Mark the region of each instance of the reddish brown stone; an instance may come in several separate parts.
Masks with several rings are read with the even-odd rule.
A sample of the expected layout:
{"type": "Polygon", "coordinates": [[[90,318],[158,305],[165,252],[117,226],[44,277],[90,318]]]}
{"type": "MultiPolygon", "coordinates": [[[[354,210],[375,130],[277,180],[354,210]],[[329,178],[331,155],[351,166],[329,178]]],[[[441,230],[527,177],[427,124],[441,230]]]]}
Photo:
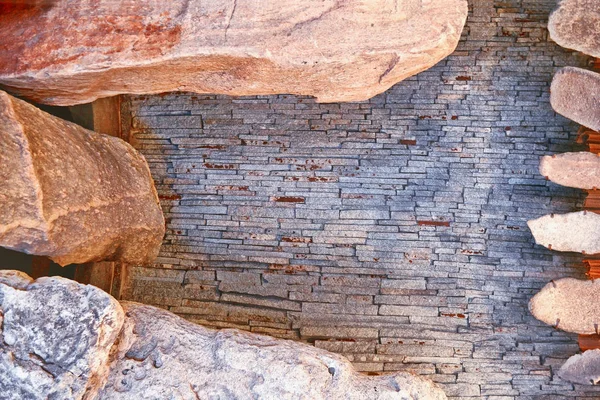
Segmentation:
{"type": "Polygon", "coordinates": [[[38,7],[10,10],[0,15],[0,83],[14,93],[48,104],[69,105],[86,102],[120,93],[157,93],[171,91],[188,91],[242,95],[286,93],[315,96],[324,102],[364,100],[384,91],[394,84],[434,65],[453,51],[458,43],[467,15],[467,0],[377,0],[369,1],[305,0],[267,0],[256,2],[200,0],[150,1],[139,2],[106,0],[74,2],[66,0],[54,0],[49,8],[38,7]]]}
{"type": "Polygon", "coordinates": [[[164,233],[164,221],[150,172],[143,156],[121,139],[95,133],[45,113],[27,103],[0,92],[0,181],[2,185],[0,192],[0,246],[32,254],[47,256],[62,265],[105,260],[118,260],[130,263],[150,263],[157,256],[164,233]]]}

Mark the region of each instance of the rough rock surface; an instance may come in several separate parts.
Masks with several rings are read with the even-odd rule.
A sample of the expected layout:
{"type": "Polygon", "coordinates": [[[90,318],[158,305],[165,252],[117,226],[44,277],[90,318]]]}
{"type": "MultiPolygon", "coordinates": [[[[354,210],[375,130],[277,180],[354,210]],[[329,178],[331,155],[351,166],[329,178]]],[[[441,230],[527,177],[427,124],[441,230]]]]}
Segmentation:
{"type": "Polygon", "coordinates": [[[566,67],[559,70],[554,77],[551,86],[551,104],[554,110],[558,113],[586,127],[596,131],[600,131],[600,98],[597,94],[600,90],[600,74],[579,68],[571,67],[566,67]]]}
{"type": "Polygon", "coordinates": [[[528,225],[535,239],[536,243],[546,247],[552,250],[568,252],[578,252],[588,254],[596,254],[600,253],[600,215],[592,212],[583,211],[559,215],[555,214],[547,215],[537,219],[528,221],[528,225]]]}
{"type": "Polygon", "coordinates": [[[338,355],[302,344],[234,330],[215,331],[191,323],[163,310],[134,303],[122,303],[127,316],[119,355],[112,365],[108,383],[99,396],[103,399],[176,398],[195,399],[244,399],[248,398],[273,399],[442,399],[446,398],[443,392],[428,381],[406,373],[377,377],[370,377],[356,373],[348,360],[338,355]]]}
{"type": "Polygon", "coordinates": [[[582,189],[589,189],[600,188],[600,157],[594,153],[588,152],[580,152],[576,153],[566,153],[553,156],[545,156],[541,159],[540,168],[541,175],[546,177],[553,182],[564,186],[582,189]]]}
{"type": "Polygon", "coordinates": [[[569,358],[563,365],[558,372],[558,376],[562,379],[574,383],[589,385],[597,385],[600,381],[600,350],[596,349],[592,350],[589,350],[581,354],[575,355],[569,358]]]}
{"type": "Polygon", "coordinates": [[[529,309],[536,318],[548,324],[565,331],[581,334],[595,334],[600,332],[600,310],[597,305],[600,297],[600,280],[578,280],[571,278],[565,278],[548,283],[543,289],[530,300],[529,309]]]}
{"type": "Polygon", "coordinates": [[[445,394],[431,382],[408,373],[371,377],[357,373],[348,360],[338,355],[303,344],[234,330],[215,331],[194,324],[163,310],[135,303],[119,303],[100,289],[83,285],[61,278],[41,278],[34,282],[27,276],[14,271],[0,271],[0,397],[12,399],[34,398],[73,399],[269,399],[367,399],[437,400],[446,399],[445,394]]]}
{"type": "Polygon", "coordinates": [[[552,39],[561,46],[569,49],[573,49],[595,57],[600,57],[600,35],[597,34],[600,30],[600,3],[596,0],[561,0],[558,7],[551,15],[549,19],[548,28],[552,39]]]}
{"type": "Polygon", "coordinates": [[[156,258],[164,233],[164,221],[152,179],[145,158],[121,139],[95,133],[52,116],[22,101],[0,92],[0,246],[32,254],[48,256],[61,265],[104,260],[119,260],[132,263],[150,263],[156,258]]]}
{"type": "Polygon", "coordinates": [[[0,399],[79,399],[85,394],[92,397],[103,386],[108,374],[109,353],[120,332],[123,323],[124,315],[121,307],[115,299],[93,286],[85,286],[63,278],[41,278],[34,282],[26,275],[11,271],[0,271],[0,399]]]}
{"type": "Polygon", "coordinates": [[[286,93],[316,96],[322,102],[363,100],[383,92],[396,83],[432,66],[455,50],[467,17],[467,0],[308,0],[304,1],[288,0],[179,0],[173,1],[151,0],[142,2],[103,0],[83,0],[74,5],[70,0],[55,0],[50,8],[37,8],[0,14],[0,83],[14,93],[48,104],[71,105],[121,93],[157,93],[169,91],[247,95],[286,93]]]}

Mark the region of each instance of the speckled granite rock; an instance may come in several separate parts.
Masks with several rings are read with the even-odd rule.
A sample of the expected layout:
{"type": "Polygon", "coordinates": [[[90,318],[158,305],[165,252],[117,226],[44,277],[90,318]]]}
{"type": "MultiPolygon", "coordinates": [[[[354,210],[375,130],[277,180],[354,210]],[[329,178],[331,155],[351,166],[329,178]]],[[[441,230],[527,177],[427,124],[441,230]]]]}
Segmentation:
{"type": "Polygon", "coordinates": [[[561,46],[569,49],[573,49],[595,57],[600,57],[600,36],[598,33],[600,30],[600,3],[596,0],[561,0],[558,7],[551,15],[549,19],[548,28],[552,39],[561,46]]]}
{"type": "Polygon", "coordinates": [[[588,254],[596,254],[600,253],[600,215],[592,212],[587,212],[583,211],[559,215],[559,214],[547,215],[537,219],[528,221],[528,225],[535,239],[536,243],[556,251],[573,252],[578,252],[588,254]]]}
{"type": "Polygon", "coordinates": [[[543,289],[530,300],[529,309],[536,318],[550,325],[557,326],[560,330],[581,334],[595,334],[600,332],[600,309],[597,302],[600,297],[600,280],[578,280],[571,278],[565,278],[548,283],[543,289]]]}
{"type": "Polygon", "coordinates": [[[155,93],[173,91],[243,95],[286,93],[316,96],[319,101],[330,102],[363,100],[383,92],[399,81],[431,67],[454,51],[467,17],[467,0],[345,0],[260,0],[191,0],[127,2],[108,0],[84,0],[74,3],[68,0],[55,0],[50,8],[0,14],[0,83],[12,92],[47,104],[71,105],[121,93],[155,93]]]}
{"type": "Polygon", "coordinates": [[[115,299],[93,286],[85,286],[63,278],[41,278],[34,282],[27,276],[13,271],[0,271],[0,399],[80,399],[86,394],[91,399],[103,385],[107,377],[109,353],[120,332],[123,323],[124,315],[121,307],[115,299]]]}
{"type": "Polygon", "coordinates": [[[562,379],[574,383],[586,385],[597,385],[600,381],[600,351],[599,349],[585,351],[584,353],[572,356],[563,365],[558,372],[558,376],[562,379]]]}
{"type": "Polygon", "coordinates": [[[543,156],[540,163],[540,171],[541,175],[546,177],[553,182],[564,186],[582,189],[589,189],[600,188],[600,156],[590,152],[580,152],[576,153],[566,153],[553,156],[543,156]]]}
{"type": "Polygon", "coordinates": [[[579,68],[571,67],[566,67],[559,70],[554,77],[551,86],[551,104],[554,110],[558,113],[586,127],[596,131],[600,131],[600,96],[596,96],[600,89],[600,74],[579,68]]]}
{"type": "Polygon", "coordinates": [[[0,246],[32,254],[48,256],[61,265],[104,260],[119,260],[131,263],[150,263],[157,257],[164,233],[164,221],[152,179],[145,159],[132,147],[120,139],[95,133],[45,113],[27,103],[0,92],[0,246]]]}
{"type": "Polygon", "coordinates": [[[446,399],[444,393],[430,382],[407,373],[376,377],[370,377],[356,373],[349,361],[342,357],[326,351],[302,344],[234,330],[217,331],[196,325],[163,310],[134,303],[122,303],[127,316],[119,354],[111,366],[111,374],[107,385],[100,395],[102,399],[176,398],[189,399],[297,399],[326,400],[411,399],[446,399]]]}
{"type": "Polygon", "coordinates": [[[262,399],[393,400],[446,400],[445,394],[431,382],[409,373],[372,377],[357,373],[348,360],[341,356],[308,345],[230,329],[217,331],[196,325],[161,309],[128,302],[119,305],[111,296],[92,286],[86,286],[61,278],[42,278],[33,282],[25,275],[11,271],[0,271],[0,324],[3,341],[0,345],[0,397],[12,399],[33,398],[74,399],[262,399]]]}

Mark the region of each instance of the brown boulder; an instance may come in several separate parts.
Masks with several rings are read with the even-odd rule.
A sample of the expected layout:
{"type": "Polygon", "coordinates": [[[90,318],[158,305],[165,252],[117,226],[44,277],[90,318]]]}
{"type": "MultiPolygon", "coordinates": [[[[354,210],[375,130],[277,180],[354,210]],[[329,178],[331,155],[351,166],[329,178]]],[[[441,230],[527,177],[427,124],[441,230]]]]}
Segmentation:
{"type": "Polygon", "coordinates": [[[600,293],[600,280],[578,280],[571,278],[565,278],[548,283],[543,289],[530,300],[529,309],[534,316],[541,321],[565,331],[586,335],[599,333],[600,329],[600,310],[597,304],[600,293]]]}
{"type": "Polygon", "coordinates": [[[371,1],[357,0],[275,0],[247,1],[229,0],[123,1],[105,0],[72,2],[65,0],[55,0],[51,7],[16,11],[0,15],[0,84],[14,93],[46,104],[71,105],[121,93],[156,93],[170,91],[187,91],[233,95],[252,95],[285,93],[314,96],[324,102],[364,100],[383,92],[399,81],[431,67],[455,50],[467,16],[467,0],[375,0],[371,1]]]}
{"type": "Polygon", "coordinates": [[[551,38],[558,44],[563,47],[576,50],[595,57],[600,57],[600,35],[598,35],[598,28],[600,25],[600,2],[597,0],[561,0],[558,8],[550,15],[548,26],[551,38]]]}
{"type": "Polygon", "coordinates": [[[545,156],[541,159],[540,168],[541,175],[546,177],[553,182],[564,186],[582,189],[592,189],[600,187],[600,156],[590,152],[579,152],[577,153],[567,153],[550,156],[545,156]]]}
{"type": "Polygon", "coordinates": [[[157,255],[164,233],[164,221],[149,169],[142,155],[121,139],[95,133],[45,113],[26,103],[0,91],[0,246],[36,255],[48,256],[61,265],[103,260],[118,260],[130,263],[151,263],[157,255]]]}
{"type": "Polygon", "coordinates": [[[566,67],[559,70],[554,77],[551,86],[551,104],[554,110],[558,113],[586,127],[596,131],[600,131],[600,97],[596,95],[600,90],[600,74],[579,68],[571,67],[566,67]]]}
{"type": "Polygon", "coordinates": [[[600,215],[590,212],[583,211],[559,215],[557,214],[547,215],[537,219],[528,221],[528,225],[535,239],[536,243],[552,250],[567,252],[578,252],[588,254],[596,254],[600,253],[600,215]]]}

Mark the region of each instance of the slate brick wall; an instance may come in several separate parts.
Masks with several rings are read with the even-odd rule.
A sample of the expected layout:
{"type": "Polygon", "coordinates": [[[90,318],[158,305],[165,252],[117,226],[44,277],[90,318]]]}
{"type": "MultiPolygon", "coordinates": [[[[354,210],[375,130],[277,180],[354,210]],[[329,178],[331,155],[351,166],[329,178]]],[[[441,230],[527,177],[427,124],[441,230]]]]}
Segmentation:
{"type": "Polygon", "coordinates": [[[565,276],[584,277],[580,255],[552,252],[535,245],[525,221],[549,213],[568,212],[582,208],[583,192],[551,184],[538,174],[538,161],[541,155],[582,149],[574,142],[577,126],[551,111],[548,88],[554,71],[564,65],[587,66],[587,58],[560,48],[549,40],[545,25],[554,0],[473,0],[467,27],[457,51],[448,59],[365,103],[317,104],[310,98],[285,95],[236,98],[190,94],[131,97],[128,101],[131,118],[131,141],[149,161],[167,220],[168,230],[157,265],[132,269],[133,291],[130,299],[165,307],[192,321],[219,328],[232,327],[306,342],[348,356],[360,370],[370,373],[411,370],[438,381],[452,398],[516,399],[600,397],[600,391],[563,382],[552,374],[578,348],[575,336],[557,331],[536,321],[527,310],[528,299],[550,280],[565,276]]]}

